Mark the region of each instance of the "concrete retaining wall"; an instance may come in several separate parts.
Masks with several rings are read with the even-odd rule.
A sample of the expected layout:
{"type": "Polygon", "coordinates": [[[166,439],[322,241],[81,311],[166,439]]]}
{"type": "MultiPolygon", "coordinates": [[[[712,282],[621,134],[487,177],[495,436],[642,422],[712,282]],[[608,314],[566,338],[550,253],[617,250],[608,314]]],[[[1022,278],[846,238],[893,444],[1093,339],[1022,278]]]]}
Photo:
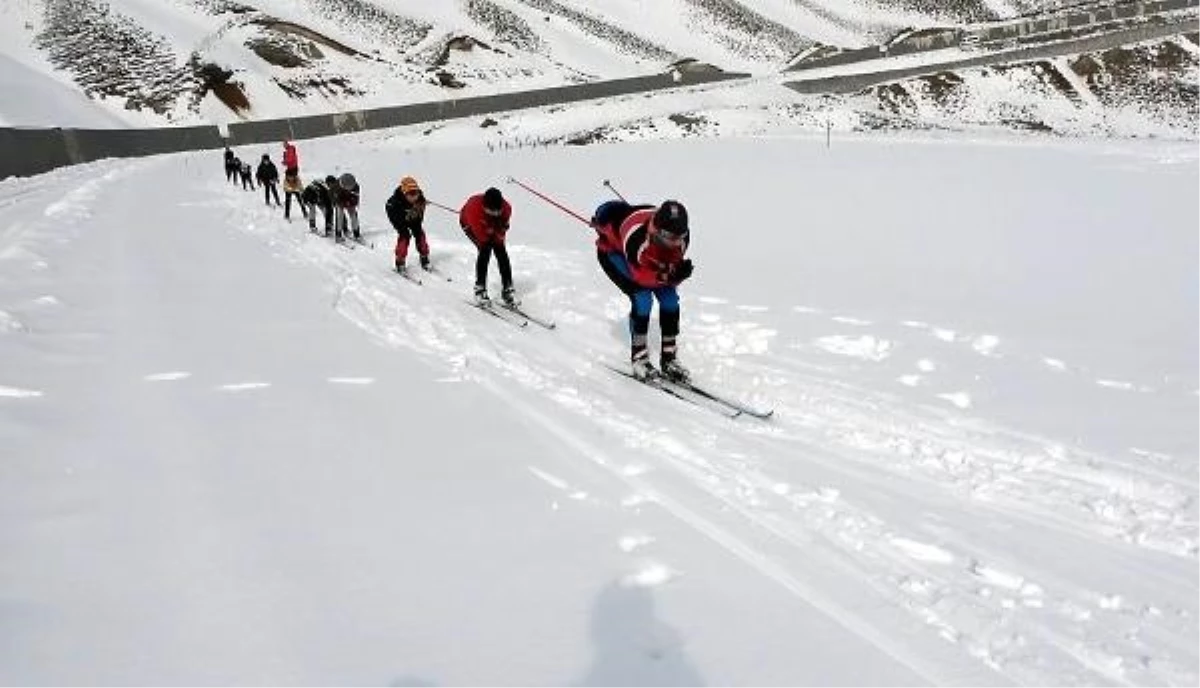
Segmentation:
{"type": "Polygon", "coordinates": [[[236,123],[228,125],[228,138],[223,138],[217,126],[145,129],[48,129],[0,128],[0,178],[38,174],[63,166],[114,157],[129,157],[195,150],[218,149],[226,145],[256,144],[305,139],[495,113],[708,83],[747,78],[748,74],[689,70],[677,71],[678,79],[671,73],[525,91],[368,110],[236,123]]]}

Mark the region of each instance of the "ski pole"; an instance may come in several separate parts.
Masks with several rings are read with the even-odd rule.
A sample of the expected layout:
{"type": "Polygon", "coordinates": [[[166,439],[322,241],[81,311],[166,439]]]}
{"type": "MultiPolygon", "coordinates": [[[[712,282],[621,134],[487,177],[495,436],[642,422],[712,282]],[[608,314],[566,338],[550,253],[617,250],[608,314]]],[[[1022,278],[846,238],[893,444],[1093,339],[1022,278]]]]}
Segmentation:
{"type": "Polygon", "coordinates": [[[624,202],[627,202],[626,198],[612,185],[608,179],[604,179],[603,182],[603,186],[607,187],[611,192],[617,196],[617,198],[624,202]]]}
{"type": "Polygon", "coordinates": [[[587,225],[591,226],[591,222],[587,219],[538,191],[510,176],[506,181],[517,185],[532,194],[587,225]]]}
{"type": "Polygon", "coordinates": [[[459,211],[451,207],[426,199],[426,203],[434,207],[444,210],[448,212],[457,214],[459,211]]]}

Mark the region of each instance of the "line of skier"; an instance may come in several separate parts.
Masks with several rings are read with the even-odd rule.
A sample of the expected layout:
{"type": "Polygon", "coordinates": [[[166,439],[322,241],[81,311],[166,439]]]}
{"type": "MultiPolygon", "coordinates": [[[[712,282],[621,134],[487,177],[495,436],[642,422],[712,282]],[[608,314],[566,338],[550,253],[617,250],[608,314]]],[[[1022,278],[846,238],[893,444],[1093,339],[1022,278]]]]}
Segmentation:
{"type": "MultiPolygon", "coordinates": [[[[634,376],[645,381],[660,375],[676,382],[689,382],[690,374],[677,357],[681,314],[678,286],[693,274],[693,263],[686,255],[691,240],[687,209],[678,201],[668,200],[659,204],[632,204],[623,199],[603,202],[588,220],[533,189],[518,182],[521,187],[593,228],[598,263],[609,280],[629,299],[630,360],[634,376]],[[658,369],[649,358],[648,334],[654,302],[658,301],[661,344],[658,369]]],[[[426,208],[432,206],[458,215],[460,228],[476,249],[474,296],[480,306],[491,307],[486,283],[491,259],[494,254],[502,282],[501,304],[510,308],[518,307],[506,241],[513,214],[512,205],[495,186],[468,197],[459,210],[428,200],[417,179],[405,175],[385,203],[386,216],[398,236],[394,249],[394,268],[405,274],[410,245],[415,243],[420,268],[431,271],[430,247],[424,225],[426,208]]],[[[362,241],[358,212],[361,191],[353,174],[329,175],[304,185],[299,177],[299,156],[293,142],[283,142],[285,217],[289,219],[293,195],[312,232],[317,232],[317,210],[323,214],[323,235],[341,243],[350,238],[362,241]]],[[[255,174],[267,205],[281,206],[278,193],[279,173],[270,156],[264,153],[255,174]]],[[[249,166],[227,148],[224,154],[227,181],[253,191],[249,166]]]]}

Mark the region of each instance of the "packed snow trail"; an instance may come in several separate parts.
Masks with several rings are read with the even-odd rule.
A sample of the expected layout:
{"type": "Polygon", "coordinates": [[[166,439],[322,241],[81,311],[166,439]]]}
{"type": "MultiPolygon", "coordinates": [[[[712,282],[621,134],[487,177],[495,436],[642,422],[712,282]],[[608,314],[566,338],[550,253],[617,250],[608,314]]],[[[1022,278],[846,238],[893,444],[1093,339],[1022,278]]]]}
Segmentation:
{"type": "MultiPolygon", "coordinates": [[[[407,682],[1107,684],[1188,683],[1196,680],[1195,482],[1183,461],[1136,462],[903,397],[829,363],[818,348],[767,346],[807,331],[810,313],[703,296],[721,276],[719,248],[699,249],[697,279],[685,286],[685,358],[703,379],[779,409],[770,423],[728,421],[624,381],[599,363],[623,361],[623,300],[602,280],[586,236],[568,235],[550,213],[521,198],[511,240],[518,287],[529,309],[556,316],[558,329],[513,328],[463,304],[474,254],[448,216],[428,223],[436,263],[456,281],[409,284],[394,273],[381,199],[397,173],[394,146],[370,138],[313,143],[306,169],[321,172],[352,156],[364,188],[364,227],[377,246],[344,252],[220,179],[215,156],[183,156],[91,167],[97,182],[78,169],[38,179],[69,200],[42,214],[43,197],[22,200],[5,259],[32,277],[2,282],[3,308],[25,326],[0,340],[15,348],[26,334],[49,346],[15,350],[34,365],[0,383],[45,394],[15,402],[19,481],[7,481],[5,548],[23,555],[0,569],[0,581],[27,605],[11,656],[0,656],[26,682],[89,680],[407,682]],[[85,645],[113,623],[93,654],[56,664],[54,649],[85,645]],[[54,289],[58,307],[36,311],[38,290],[54,289]],[[72,427],[72,435],[46,437],[46,427],[72,427]]],[[[453,175],[469,161],[481,178],[498,165],[521,165],[536,178],[568,179],[569,154],[496,159],[451,149],[407,158],[435,198],[449,201],[476,190],[453,175]]],[[[887,353],[877,339],[823,339],[818,344],[865,356],[887,353]]],[[[612,147],[579,155],[618,161],[635,153],[612,147]]],[[[986,364],[995,343],[977,335],[973,355],[986,364]]],[[[874,330],[868,320],[839,316],[842,328],[874,330]]]]}

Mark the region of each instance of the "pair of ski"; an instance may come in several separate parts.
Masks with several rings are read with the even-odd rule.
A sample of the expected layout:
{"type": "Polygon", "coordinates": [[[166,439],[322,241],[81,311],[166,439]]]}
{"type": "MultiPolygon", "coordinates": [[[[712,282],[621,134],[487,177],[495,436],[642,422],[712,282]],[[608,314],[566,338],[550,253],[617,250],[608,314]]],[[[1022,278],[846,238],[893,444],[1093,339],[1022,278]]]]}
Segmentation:
{"type": "Polygon", "coordinates": [[[660,373],[647,378],[639,378],[627,370],[605,363],[604,365],[612,371],[629,379],[665,393],[686,403],[707,409],[732,419],[747,416],[763,420],[771,419],[774,409],[758,409],[689,381],[676,381],[665,377],[660,373]]]}
{"type": "MultiPolygon", "coordinates": [[[[341,241],[333,237],[333,243],[338,246],[346,250],[353,250],[359,245],[365,246],[373,249],[375,244],[366,242],[363,238],[344,237],[341,241]]],[[[320,237],[331,238],[331,235],[322,233],[319,229],[310,228],[309,232],[320,237]]]]}
{"type": "MultiPolygon", "coordinates": [[[[423,285],[423,280],[406,267],[394,269],[398,274],[405,279],[417,285],[423,285]]],[[[447,282],[453,282],[452,278],[439,271],[432,266],[420,268],[425,272],[441,278],[447,282]]]]}
{"type": "Polygon", "coordinates": [[[465,302],[492,316],[502,320],[519,328],[525,328],[531,323],[548,330],[556,329],[556,323],[529,313],[522,308],[520,304],[510,305],[488,301],[482,302],[468,298],[465,302]]]}

